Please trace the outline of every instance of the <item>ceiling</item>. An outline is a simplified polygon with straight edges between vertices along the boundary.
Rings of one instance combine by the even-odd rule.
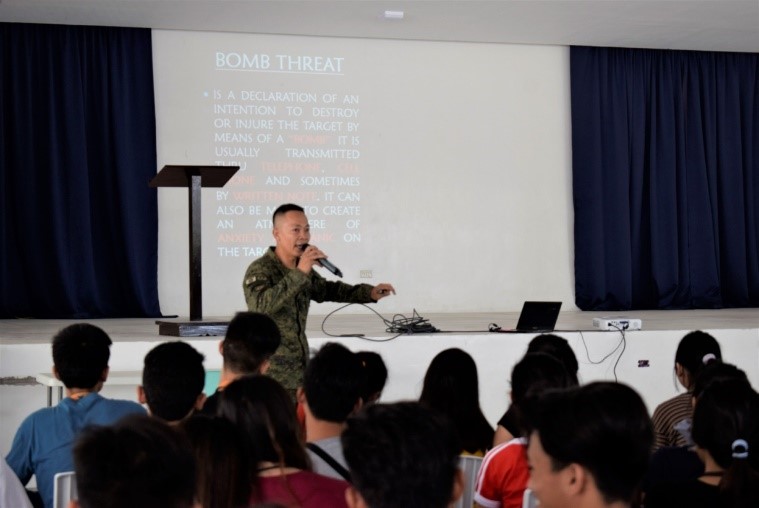
[[[377,1],[371,0],[20,0],[0,0],[0,21],[13,22],[146,27],[168,29],[319,36],[495,43],[571,45],[751,52],[759,52],[759,0],[461,0],[455,1],[421,0]],[[385,19],[385,11],[403,11],[403,19]]]

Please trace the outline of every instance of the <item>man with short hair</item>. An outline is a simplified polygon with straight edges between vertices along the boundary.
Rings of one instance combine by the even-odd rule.
[[[342,444],[353,482],[346,492],[346,502],[350,508],[394,508],[402,506],[429,508],[447,508],[459,499],[463,492],[463,480],[461,471],[458,466],[461,444],[455,429],[450,421],[442,415],[415,402],[400,402],[392,404],[372,404],[348,419],[347,426],[342,436]]]
[[[178,423],[202,407],[205,400],[204,388],[205,384],[205,370],[203,366],[204,356],[186,342],[172,341],[157,345],[145,356],[142,378],[142,385],[138,387],[138,401],[147,405],[151,416],[157,417],[171,424]]]
[[[282,337],[282,345],[272,358],[268,374],[282,384],[295,401],[297,387],[301,385],[304,371],[309,357],[309,348],[305,333],[308,310],[311,299],[318,302],[329,301],[355,303],[365,303],[376,302],[395,291],[392,285],[383,283],[373,287],[367,284],[350,285],[337,281],[328,281],[312,269],[328,256],[318,248],[310,244],[310,225],[302,207],[292,204],[285,204],[278,207],[273,214],[273,234],[276,244],[248,267],[243,280],[243,288],[248,310],[266,313],[278,324]]]
[[[73,449],[78,500],[71,502],[72,508],[190,508],[194,506],[195,490],[195,463],[191,446],[184,433],[175,430],[159,419],[136,415],[124,418],[113,426],[88,428],[81,433]]]
[[[530,437],[528,452],[531,473],[528,486],[540,502],[541,508],[605,508],[630,506],[646,472],[653,443],[653,427],[646,408],[640,396],[631,387],[613,382],[596,382],[580,387],[550,394],[544,399],[533,420],[533,431]]]
[[[102,329],[87,323],[69,325],[56,334],[52,339],[53,375],[64,384],[66,397],[53,407],[40,409],[27,417],[20,426],[14,438],[11,449],[6,458],[8,464],[24,485],[35,475],[39,492],[45,507],[53,508],[53,482],[55,473],[73,470],[71,450],[74,440],[81,430],[90,425],[107,425],[128,414],[146,412],[137,402],[107,399],[98,394],[107,378],[111,339]]]
[[[238,312],[229,323],[225,337],[219,344],[219,350],[223,359],[223,364],[218,387],[215,393],[208,397],[201,412],[211,415],[216,414],[221,392],[228,385],[235,380],[245,375],[264,374],[268,371],[270,360],[281,344],[281,336],[278,326],[269,316],[256,312]]]
[[[307,450],[311,458],[314,472],[338,479],[351,481],[343,453],[340,437],[345,427],[347,418],[361,407],[366,378],[366,373],[357,355],[338,343],[326,343],[309,362],[305,372],[303,388],[299,390],[299,399],[303,405],[305,415]]]

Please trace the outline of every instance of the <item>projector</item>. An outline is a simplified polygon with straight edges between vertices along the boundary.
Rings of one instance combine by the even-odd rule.
[[[613,330],[623,331],[632,330],[640,330],[642,327],[642,321],[639,319],[623,317],[602,317],[598,318],[593,318],[593,327],[602,331]]]

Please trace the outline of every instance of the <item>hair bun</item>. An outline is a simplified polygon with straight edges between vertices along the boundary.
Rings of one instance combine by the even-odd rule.
[[[711,362],[717,360],[717,358],[715,354],[711,353],[708,353],[704,355],[702,359],[702,364],[707,365]]]

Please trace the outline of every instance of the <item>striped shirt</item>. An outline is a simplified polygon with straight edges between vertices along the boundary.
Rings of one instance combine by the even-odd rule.
[[[688,392],[676,396],[660,404],[655,410],[652,417],[655,435],[655,444],[656,448],[668,446],[688,446],[692,445],[691,432],[691,425],[693,413],[692,398],[692,394]]]

